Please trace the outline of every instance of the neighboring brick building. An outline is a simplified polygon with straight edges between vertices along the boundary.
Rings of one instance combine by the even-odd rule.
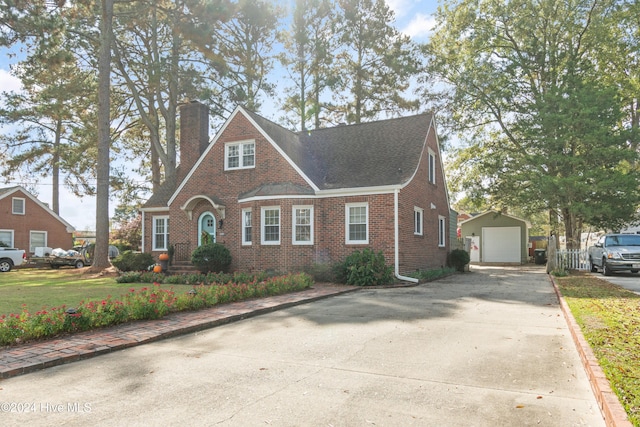
[[[70,249],[73,245],[73,233],[75,229],[68,223],[24,188],[19,186],[0,189],[0,241],[12,247],[24,249],[27,254],[33,255],[36,247],[45,247]]]
[[[158,255],[174,245],[176,260],[187,259],[207,233],[214,241],[227,245],[233,257],[232,269],[292,271],[315,264],[331,263],[342,260],[355,250],[367,248],[383,252],[388,262],[395,266],[396,275],[419,269],[438,268],[445,265],[450,239],[450,213],[447,190],[433,116],[425,114],[368,123],[295,133],[238,106],[211,142],[208,136],[208,108],[196,102],[181,106],[180,164],[177,184],[166,183],[143,205],[143,250]]]

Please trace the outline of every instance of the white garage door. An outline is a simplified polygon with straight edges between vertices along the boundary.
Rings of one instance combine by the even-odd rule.
[[[482,262],[511,263],[521,263],[521,231],[520,227],[484,227],[482,230]]]

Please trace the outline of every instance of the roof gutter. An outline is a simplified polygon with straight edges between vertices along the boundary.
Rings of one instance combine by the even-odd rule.
[[[399,189],[394,190],[394,237],[395,241],[394,248],[394,274],[397,279],[414,283],[419,283],[418,279],[406,276],[401,275],[399,271],[399,205]]]

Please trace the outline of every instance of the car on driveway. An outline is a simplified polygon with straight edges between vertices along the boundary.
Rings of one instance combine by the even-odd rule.
[[[617,271],[629,271],[634,274],[640,271],[640,235],[636,234],[606,234],[599,239],[594,246],[588,247],[588,253],[591,272],[601,271],[603,275],[608,276]]]

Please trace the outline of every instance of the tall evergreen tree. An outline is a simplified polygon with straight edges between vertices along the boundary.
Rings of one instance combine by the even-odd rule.
[[[340,45],[335,60],[335,67],[340,70],[340,83],[335,93],[333,112],[336,120],[357,123],[384,115],[395,115],[408,111],[416,110],[419,106],[418,100],[412,99],[406,92],[410,86],[411,78],[417,75],[418,69],[417,49],[408,37],[401,34],[393,25],[395,19],[394,14],[383,0],[337,0],[339,10],[336,19]]]
[[[307,123],[311,122],[311,128],[321,128],[324,106],[323,95],[336,84],[336,70],[332,68],[333,56],[333,50],[336,43],[333,27],[335,25],[331,0],[296,0],[290,31],[282,33],[285,50],[280,56],[281,63],[288,68],[291,85],[287,88],[283,108],[285,112],[294,114],[296,118],[290,121],[293,126],[304,131],[310,127]]]

